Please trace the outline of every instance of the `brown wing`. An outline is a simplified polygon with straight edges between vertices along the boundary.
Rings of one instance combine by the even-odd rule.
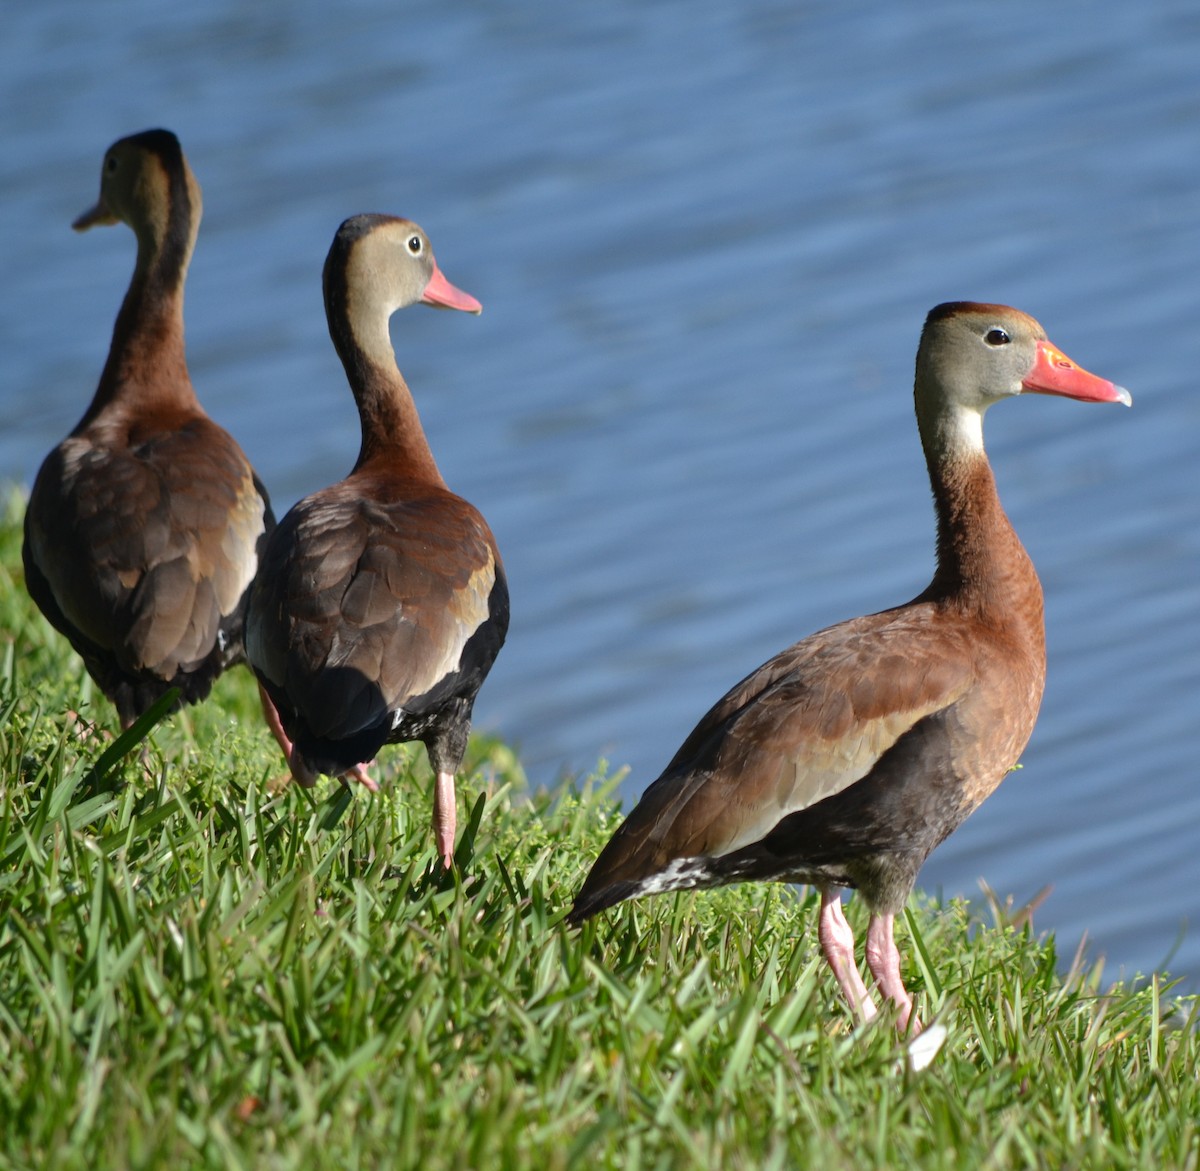
[[[495,650],[503,640],[508,613],[492,614],[497,585],[503,588],[503,574],[489,529],[474,508],[447,490],[391,486],[389,493],[353,477],[303,500],[286,516],[269,543],[249,613],[248,646],[251,663],[303,721],[310,736],[331,741],[345,740],[370,727],[395,722],[396,713],[434,705],[460,670],[468,642],[489,621],[499,622]],[[493,650],[477,676],[480,682],[495,655]]]
[[[258,545],[273,521],[266,495],[236,441],[204,416],[192,416],[164,431],[144,424],[131,433],[112,434],[102,425],[66,439],[47,459],[38,474],[27,512],[25,554],[31,591],[42,609],[85,655],[110,660],[114,672],[133,677],[154,677],[168,684],[215,656],[203,693],[221,668],[241,658],[241,613],[243,601],[256,569]]]
[[[706,714],[603,851],[576,902],[577,915],[605,906],[604,888],[637,882],[665,870],[676,860],[727,855],[765,838],[783,821],[862,781],[897,742],[933,714],[948,710],[964,698],[976,682],[976,657],[954,631],[938,627],[931,606],[910,606],[840,624],[792,646],[740,682]]]

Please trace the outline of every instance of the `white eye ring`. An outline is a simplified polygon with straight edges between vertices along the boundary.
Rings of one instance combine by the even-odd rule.
[[[408,249],[413,256],[419,256],[423,249],[423,244],[421,238],[415,234],[410,236],[407,242]]]
[[[1009,334],[1002,327],[991,327],[984,336],[985,343],[996,347],[1008,344],[1011,340]]]

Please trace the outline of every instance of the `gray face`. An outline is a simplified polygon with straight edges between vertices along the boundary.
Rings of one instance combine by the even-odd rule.
[[[419,302],[436,266],[427,238],[418,226],[407,220],[381,218],[373,227],[354,242],[347,264],[347,285],[354,293],[354,302],[362,302],[362,311],[388,314]]]
[[[1001,399],[1022,393],[1023,381],[1036,364],[1037,343],[1046,336],[1038,322],[1017,310],[997,305],[959,306],[939,317],[936,309],[925,327],[917,360],[918,395],[979,412]]]

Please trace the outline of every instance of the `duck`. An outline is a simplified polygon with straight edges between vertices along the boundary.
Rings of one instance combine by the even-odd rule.
[[[1046,668],[1043,593],[1034,566],[1004,512],[983,441],[983,414],[995,403],[1029,392],[1131,406],[1130,392],[1083,369],[1050,343],[1040,323],[1019,310],[998,304],[950,301],[931,309],[925,321],[916,358],[915,409],[937,520],[936,567],[927,589],[905,604],[827,627],[779,653],[736,684],[705,714],[604,847],[579,890],[566,919],[576,925],[628,898],[747,881],[808,884],[820,893],[817,941],[856,1020],[870,1020],[879,1010],[857,964],[855,938],[842,907],[842,890],[854,889],[869,913],[864,956],[883,1004],[894,1007],[896,1027],[914,1036],[923,1028],[904,979],[893,927],[930,852],[970,815],[1014,768],[1033,731],[1043,693]]]
[[[274,517],[267,492],[240,445],[200,405],[187,368],[184,338],[184,286],[202,215],[201,189],[173,132],[154,129],[119,139],[103,155],[99,201],[72,223],[77,231],[122,222],[132,229],[138,242],[133,276],[115,321],[108,355],[90,404],[72,431],[45,457],[34,480],[24,519],[23,559],[26,588],[46,619],[67,638],[97,685],[114,705],[123,730],[173,687],[180,691],[175,706],[202,701],[221,672],[244,660],[244,621],[249,588]]]
[[[423,228],[405,217],[364,213],[345,220],[335,234],[323,268],[323,293],[329,331],[358,408],[362,437],[357,460],[346,479],[305,497],[287,513],[268,540],[246,621],[249,660],[278,715],[272,726],[297,783],[311,787],[322,774],[378,789],[368,765],[386,743],[422,741],[435,776],[433,823],[436,851],[444,868],[453,866],[456,825],[455,778],[466,750],[475,699],[503,644],[510,619],[507,580],[495,537],[478,509],[448,489],[430,448],[412,394],[397,364],[389,332],[390,316],[400,308],[420,304],[478,314],[482,305],[443,276]]]

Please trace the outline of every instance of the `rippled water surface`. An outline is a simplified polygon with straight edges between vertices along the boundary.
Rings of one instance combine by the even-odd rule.
[[[516,740],[535,782],[593,768],[599,756],[630,768],[630,798],[653,778],[709,703],[768,655],[819,626],[912,597],[931,573],[932,511],[910,406],[912,360],[924,312],[941,299],[1009,301],[1035,314],[1074,359],[1134,391],[1133,411],[1038,398],[1003,405],[988,417],[988,443],[1006,507],[1039,568],[1046,589],[1050,671],[1042,718],[1021,770],[932,858],[921,880],[928,889],[976,894],[979,878],[1021,901],[1054,884],[1036,924],[1057,929],[1065,953],[1086,933],[1113,977],[1168,964],[1195,987],[1200,977],[1200,779],[1195,757],[1200,710],[1200,397],[1195,386],[1200,295],[1200,12],[1190,0],[908,5],[834,2],[396,5],[392,2],[176,5],[50,1],[8,10],[0,46],[0,216],[1,478],[28,484],[43,454],[78,419],[95,384],[134,253],[124,228],[73,236],[68,222],[95,199],[102,151],[119,135],[161,124],[177,131],[204,189],[206,214],[187,292],[189,362],[204,404],[248,449],[279,509],[346,473],[357,451],[357,418],[323,323],[319,270],[337,222],[360,210],[409,214],[429,231],[444,272],[486,305],[481,319],[413,310],[393,319],[393,338],[447,481],[488,515],[508,563],[515,611],[509,642],[479,699],[477,724]]]

